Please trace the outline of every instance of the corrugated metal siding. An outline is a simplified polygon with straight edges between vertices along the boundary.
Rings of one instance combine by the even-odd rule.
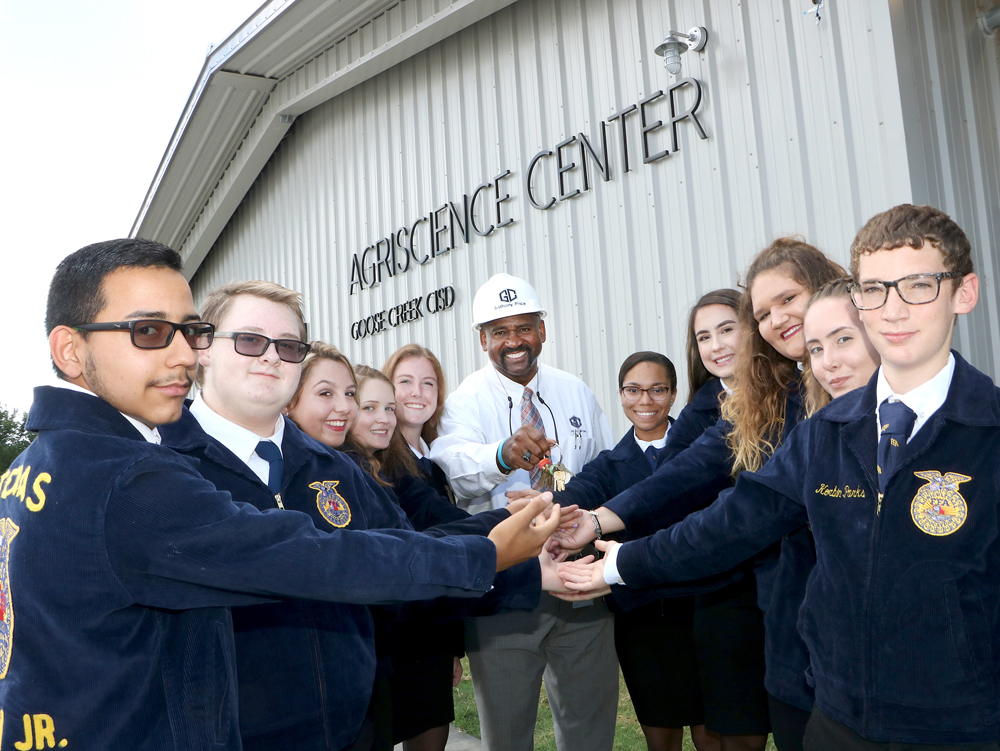
[[[478,286],[496,271],[508,271],[532,280],[550,310],[544,361],[580,375],[591,385],[619,433],[626,425],[616,402],[616,369],[625,356],[641,348],[664,351],[683,373],[686,310],[705,291],[734,284],[751,256],[777,234],[799,232],[846,265],[849,242],[866,217],[912,197],[899,100],[888,5],[857,0],[833,4],[818,26],[800,2],[658,2],[654,0],[521,0],[302,116],[259,177],[194,279],[196,297],[231,278],[268,278],[305,292],[311,335],[335,343],[358,362],[379,365],[397,346],[416,340],[440,354],[452,384],[487,361],[470,326],[472,298]],[[615,123],[608,130],[612,179],[543,213],[528,206],[523,181],[531,156],[579,132],[595,137],[602,119],[673,83],[652,51],[671,28],[685,30],[694,25],[706,25],[711,35],[705,52],[683,55],[684,75],[702,80],[705,98],[699,113],[710,140],[699,140],[689,123],[682,123],[679,153],[644,166],[634,129],[629,141],[634,170],[623,175]],[[455,201],[504,169],[510,169],[513,225],[352,296],[348,294],[352,254],[450,200]],[[354,343],[348,334],[351,321],[450,283],[458,293],[456,309]],[[404,26],[396,14],[418,13],[425,0],[405,0],[371,24],[371,46]],[[293,76],[275,91],[308,87]],[[554,192],[540,174],[535,182],[542,196]]]
[[[915,202],[933,204],[950,214],[965,230],[972,244],[976,269],[981,278],[980,301],[975,312],[959,319],[954,345],[974,364],[995,377],[1000,371],[1000,299],[1000,265],[996,254],[1000,246],[1000,35],[984,36],[977,25],[977,2],[943,3],[925,0],[919,2],[901,2],[893,4],[893,28],[900,67],[908,73],[902,93],[903,110],[908,120],[907,137]]]

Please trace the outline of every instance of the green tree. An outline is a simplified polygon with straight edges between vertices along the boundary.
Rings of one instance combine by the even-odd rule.
[[[26,449],[37,434],[26,430],[27,411],[19,417],[16,409],[9,411],[4,407],[0,405],[0,472],[5,472],[17,456]]]

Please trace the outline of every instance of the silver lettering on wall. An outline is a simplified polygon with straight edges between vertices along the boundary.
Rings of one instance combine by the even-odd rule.
[[[700,139],[705,140],[708,136],[697,114],[703,100],[703,84],[695,78],[682,78],[665,91],[659,90],[620,110],[599,123],[597,133],[591,136],[580,132],[536,153],[530,160],[524,175],[525,198],[532,208],[542,211],[553,209],[558,203],[589,193],[598,175],[604,183],[612,180],[612,147],[608,142],[610,129],[612,142],[617,140],[621,174],[632,172],[638,156],[629,153],[629,134],[640,141],[643,165],[658,161],[680,151],[678,132],[682,122],[688,121]],[[504,170],[456,202],[448,201],[352,255],[350,294],[370,288],[389,278],[469,244],[473,236],[485,237],[515,222],[508,205],[512,198],[509,187],[512,170]],[[396,308],[357,321],[352,328],[352,338],[359,339],[420,317],[416,308],[398,312],[397,323],[388,322],[388,314]],[[544,175],[552,195],[540,195],[544,189],[537,187],[539,174]]]

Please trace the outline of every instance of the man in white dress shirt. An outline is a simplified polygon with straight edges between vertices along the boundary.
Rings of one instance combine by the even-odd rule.
[[[446,471],[459,504],[474,512],[506,506],[506,491],[531,488],[537,481],[539,461],[550,452],[574,474],[614,442],[610,427],[592,391],[574,375],[537,363],[545,338],[544,310],[535,289],[525,280],[499,273],[480,287],[473,304],[474,323],[491,364],[468,376],[446,400],[438,439],[432,444],[430,457]],[[557,746],[562,751],[606,751],[612,748],[617,710],[618,675],[613,636],[613,618],[602,601],[584,608],[545,596],[536,610],[466,620],[466,640],[485,749],[489,751],[531,751],[539,691],[543,675],[552,712]]]

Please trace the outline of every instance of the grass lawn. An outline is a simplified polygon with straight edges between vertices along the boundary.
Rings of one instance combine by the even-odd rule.
[[[635,714],[624,680],[620,677],[619,704],[614,746],[617,751],[646,751],[645,740]],[[478,738],[481,737],[479,723],[467,657],[462,659],[465,673],[459,686],[455,691],[455,725],[465,732]],[[541,693],[533,747],[538,751],[556,751],[551,714],[543,685]],[[684,751],[696,751],[687,734],[684,743]],[[769,738],[767,751],[774,751],[773,743]]]

